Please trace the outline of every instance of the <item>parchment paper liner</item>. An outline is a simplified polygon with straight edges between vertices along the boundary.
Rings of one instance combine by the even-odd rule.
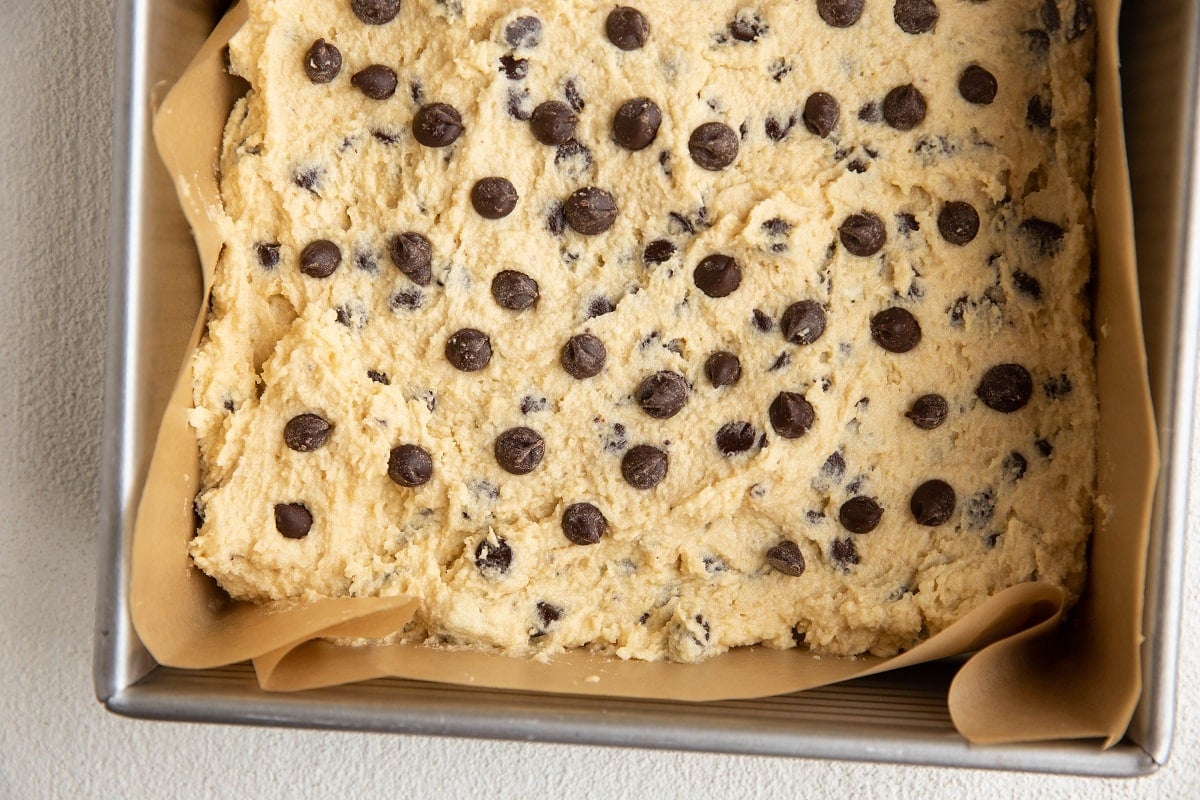
[[[285,692],[391,675],[440,682],[536,691],[694,701],[770,696],[978,650],[960,669],[949,690],[949,708],[958,731],[975,743],[1099,737],[1109,746],[1124,734],[1140,692],[1139,652],[1149,518],[1158,452],[1150,402],[1137,289],[1130,196],[1121,115],[1116,44],[1118,0],[1096,0],[1098,43],[1095,81],[1099,121],[1094,205],[1100,257],[1096,309],[1098,387],[1101,413],[1098,459],[1099,495],[1087,591],[1067,624],[1061,624],[1063,596],[1057,588],[1032,582],[1007,589],[945,631],[897,658],[824,659],[806,652],[744,647],[697,665],[630,662],[583,653],[558,655],[546,663],[472,652],[411,646],[341,647],[318,637],[381,637],[399,628],[411,617],[417,602],[404,598],[343,598],[302,605],[232,605],[189,561],[185,547],[193,531],[192,501],[197,489],[199,450],[185,417],[192,398],[190,359],[183,367],[165,414],[139,509],[134,536],[130,603],[136,632],[160,664],[200,669],[252,659],[262,688]],[[246,85],[226,75],[221,50],[246,17],[240,4],[223,19],[155,115],[154,135],[196,239],[207,287],[222,244],[217,222],[222,214],[215,172],[228,110]],[[202,312],[193,331],[193,349],[205,322]]]

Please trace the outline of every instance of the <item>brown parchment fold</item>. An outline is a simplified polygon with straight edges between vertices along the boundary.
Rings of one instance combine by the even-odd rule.
[[[336,598],[308,604],[232,604],[189,560],[186,548],[194,527],[192,501],[198,487],[199,455],[194,433],[185,420],[193,397],[190,357],[183,366],[165,413],[138,511],[132,553],[130,608],[137,635],[161,664],[198,669],[252,659],[263,689],[294,691],[386,676],[531,691],[695,701],[771,696],[972,652],[956,675],[947,700],[957,729],[974,743],[1094,737],[1111,744],[1124,734],[1140,692],[1139,652],[1147,538],[1158,451],[1150,403],[1133,246],[1131,201],[1124,150],[1116,40],[1119,0],[1096,0],[1098,42],[1095,85],[1099,121],[1094,205],[1099,252],[1095,318],[1100,412],[1097,508],[1087,587],[1080,604],[1063,625],[1063,592],[1046,584],[1026,583],[1002,591],[948,629],[896,658],[825,659],[802,651],[741,648],[699,664],[628,662],[578,651],[553,657],[546,663],[475,652],[416,646],[338,646],[325,638],[381,638],[409,621],[417,604],[410,598]],[[222,245],[216,169],[228,110],[246,86],[225,73],[223,47],[246,18],[240,3],[224,18],[156,112],[153,133],[196,239],[207,287]],[[193,329],[193,350],[205,321],[202,312]]]

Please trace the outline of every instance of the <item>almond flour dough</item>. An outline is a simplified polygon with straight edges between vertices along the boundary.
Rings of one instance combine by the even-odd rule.
[[[1092,511],[1096,401],[1088,324],[1091,14],[1077,1],[639,0],[635,9],[584,0],[515,4],[493,0],[250,0],[250,21],[230,44],[230,67],[252,87],[229,118],[221,167],[226,245],[217,268],[208,331],[195,359],[195,412],[204,473],[192,559],[236,598],[249,600],[407,594],[421,599],[420,615],[400,638],[542,655],[582,646],[624,658],[694,660],[751,643],[832,654],[893,654],[942,629],[1000,589],[1032,579],[1080,590]]]

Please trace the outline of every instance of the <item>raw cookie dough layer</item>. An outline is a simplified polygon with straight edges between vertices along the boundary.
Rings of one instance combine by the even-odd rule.
[[[227,244],[217,269],[208,332],[195,360],[195,412],[204,472],[193,560],[238,599],[408,594],[422,601],[406,639],[544,654],[581,646],[626,658],[694,660],[749,643],[835,654],[892,654],[945,627],[1001,588],[1036,578],[1079,592],[1092,510],[1096,400],[1088,324],[1091,14],[1077,2],[639,0],[636,11],[596,2],[250,0],[250,21],[230,45],[231,67],[252,86],[229,120],[221,166]]]

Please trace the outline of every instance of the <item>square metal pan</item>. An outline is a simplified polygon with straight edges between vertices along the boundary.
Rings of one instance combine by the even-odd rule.
[[[126,599],[129,546],[136,505],[160,418],[200,301],[199,267],[188,229],[150,139],[150,97],[155,85],[176,79],[228,4],[219,0],[118,1],[108,341],[100,530],[102,543],[94,654],[94,693],[109,710],[129,717],[497,738],[1119,776],[1153,773],[1169,756],[1174,726],[1184,547],[1200,289],[1200,206],[1194,198],[1200,151],[1195,122],[1198,0],[1127,3],[1122,21],[1123,80],[1152,385],[1164,453],[1153,524],[1146,603],[1145,686],[1133,724],[1123,742],[1102,753],[1093,741],[998,747],[971,747],[952,727],[944,699],[954,665],[935,664],[781,698],[700,704],[545,695],[386,680],[289,695],[261,693],[248,666],[184,672],[156,665],[130,625]]]

